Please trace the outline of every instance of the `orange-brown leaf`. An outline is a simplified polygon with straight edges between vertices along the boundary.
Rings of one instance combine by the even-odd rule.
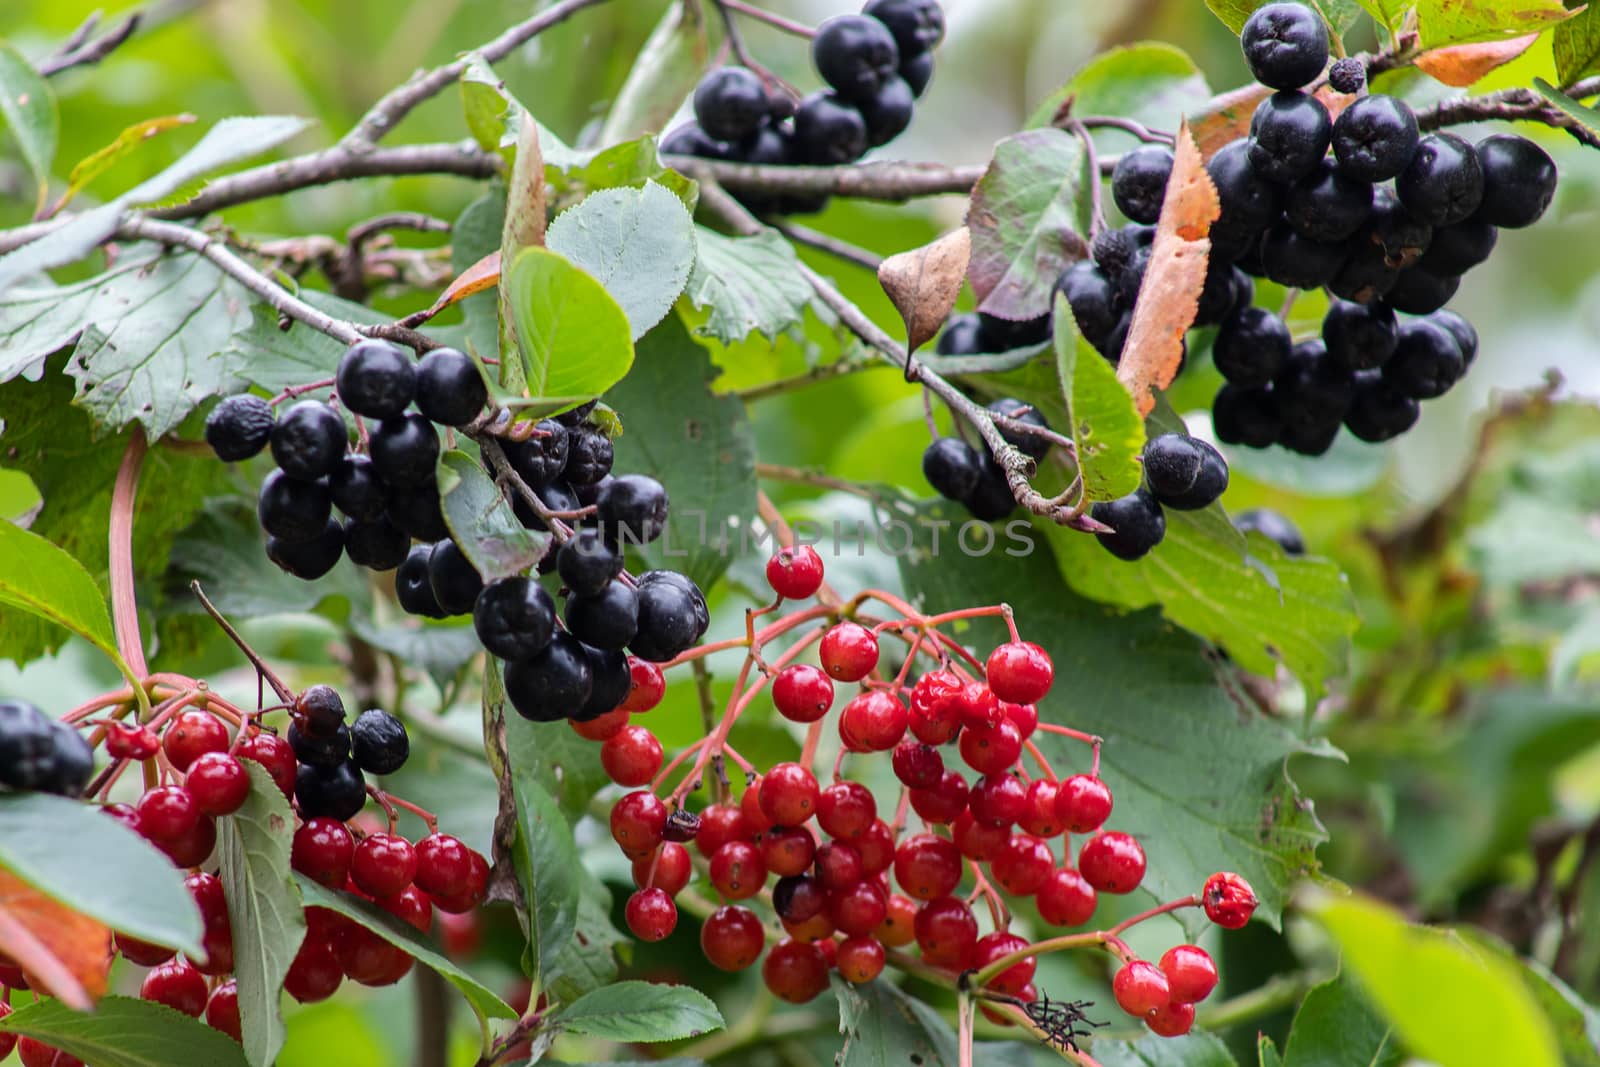
[[[431,318],[446,308],[473,295],[493,288],[499,283],[501,266],[501,254],[499,250],[494,250],[457,276],[428,310],[426,317]]]
[[[878,274],[880,284],[905,321],[908,353],[913,352],[936,335],[955,303],[967,273],[971,250],[970,230],[963,226],[931,243],[916,249],[889,257],[880,264]]]
[[[1415,61],[1416,66],[1435,79],[1451,87],[1466,87],[1472,85],[1497,68],[1515,59],[1527,51],[1538,38],[1538,34],[1531,34],[1502,41],[1489,41],[1452,46],[1430,50],[1419,55]]]
[[[1201,151],[1185,122],[1177,136],[1174,166],[1162,207],[1149,265],[1136,302],[1117,376],[1133,396],[1141,414],[1146,416],[1154,405],[1154,390],[1166,389],[1176,375],[1183,353],[1183,338],[1197,315],[1199,297],[1204,285],[1211,246],[1208,233],[1220,214],[1219,194],[1206,171]]]
[[[0,952],[10,958],[46,991],[76,1010],[89,1010],[106,991],[111,952],[111,933],[106,926],[74,911],[44,895],[6,871],[0,869]]]

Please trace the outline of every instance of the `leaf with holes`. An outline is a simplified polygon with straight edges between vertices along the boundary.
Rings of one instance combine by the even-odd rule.
[[[901,316],[906,328],[909,352],[913,352],[938,334],[954,305],[965,280],[971,252],[970,231],[962,227],[923,247],[888,257],[880,265],[877,272],[880,284]]]
[[[61,1002],[46,1000],[18,1007],[12,1014],[0,1019],[0,1032],[28,1035],[96,1067],[168,1067],[203,1064],[207,1067],[247,1067],[240,1045],[220,1031],[163,1004],[125,996],[103,998],[92,1013],[78,1013]]]

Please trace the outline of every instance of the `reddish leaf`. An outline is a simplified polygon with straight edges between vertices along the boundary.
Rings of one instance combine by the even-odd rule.
[[[487,255],[458,275],[422,317],[422,321],[430,319],[446,308],[473,295],[493,288],[500,282],[501,252],[497,250]]]
[[[1154,390],[1165,389],[1175,377],[1182,358],[1184,336],[1194,320],[1205,280],[1210,249],[1209,230],[1220,214],[1219,194],[1206,171],[1200,150],[1185,123],[1178,133],[1174,166],[1162,208],[1149,266],[1134,309],[1131,326],[1117,376],[1133,396],[1141,414],[1147,416],[1154,405]]]
[[[111,933],[106,926],[74,911],[40,893],[5,870],[0,870],[0,949],[46,991],[76,1010],[89,1010],[106,991],[111,954]]]
[[[963,226],[927,245],[889,257],[878,268],[879,282],[905,321],[909,354],[935,336],[954,305],[966,276],[971,250],[970,231]]]
[[[1537,33],[1502,41],[1490,41],[1445,47],[1424,52],[1415,59],[1416,66],[1435,79],[1449,86],[1464,87],[1472,85],[1497,68],[1519,57],[1538,39]]]

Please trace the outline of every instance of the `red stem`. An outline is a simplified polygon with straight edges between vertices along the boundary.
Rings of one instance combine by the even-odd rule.
[[[109,561],[113,619],[118,651],[131,674],[130,681],[137,685],[148,673],[140,632],[134,578],[132,535],[135,501],[139,476],[148,447],[142,428],[135,425],[114,482],[109,524]]]

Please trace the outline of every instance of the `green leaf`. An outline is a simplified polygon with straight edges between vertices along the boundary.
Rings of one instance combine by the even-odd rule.
[[[1569,86],[1586,75],[1600,70],[1600,8],[1591,3],[1579,14],[1557,26],[1552,37],[1552,46],[1559,84],[1563,87]]]
[[[432,969],[461,992],[481,1022],[491,1019],[515,1019],[520,1014],[465,971],[436,951],[418,935],[414,928],[372,905],[347,893],[332,891],[308,879],[298,878],[298,885],[306,907],[326,907],[352,920],[392,944],[402,949],[420,963]]]
[[[522,573],[541,559],[551,540],[551,534],[530,532],[518,521],[509,502],[475,458],[457,449],[441,454],[438,469],[438,482],[444,516],[454,540],[485,582]]]
[[[1092,501],[1117,499],[1137,489],[1143,477],[1139,458],[1145,443],[1145,428],[1130,393],[1117,378],[1115,368],[1081,338],[1064,295],[1055,297],[1053,341],[1060,380],[1066,390],[1071,431],[1087,498]]]
[[[290,805],[264,767],[252,761],[244,761],[251,787],[244,805],[235,815],[219,820],[220,874],[226,895],[234,948],[234,972],[237,982],[242,1035],[247,1058],[254,1067],[269,1067],[282,1049],[287,1034],[280,1007],[282,985],[307,929],[302,902],[289,862],[295,823]]]
[[[813,293],[801,274],[794,248],[776,231],[766,230],[749,237],[729,237],[698,227],[696,239],[698,255],[688,283],[687,298],[696,308],[711,309],[704,331],[724,343],[734,343],[756,331],[771,339],[801,323],[804,311]]]
[[[1593,136],[1600,137],[1600,109],[1583,105],[1556,89],[1543,79],[1537,77],[1532,80],[1536,89],[1544,98],[1570,117]]]
[[[350,619],[350,628],[367,643],[398,658],[402,662],[427,672],[443,692],[458,672],[484,651],[471,622],[449,624],[425,622],[418,625],[397,624],[380,626],[366,615],[359,612]]]
[[[207,1067],[247,1067],[241,1046],[220,1031],[167,1006],[150,1001],[122,996],[103,997],[92,1013],[76,1013],[57,1000],[47,999],[17,1007],[12,1014],[0,1019],[0,1032],[29,1035],[97,1067],[171,1067],[203,1064]]]
[[[559,411],[600,395],[625,377],[634,360],[631,329],[625,312],[597,280],[558,254],[535,246],[518,252],[509,269],[509,292],[528,393],[541,410]]]
[[[1101,1067],[1236,1067],[1237,1062],[1224,1044],[1214,1034],[1193,1032],[1173,1040],[1147,1033],[1136,1042],[1096,1040],[1092,1044],[1092,1052]]]
[[[1396,1067],[1404,1059],[1391,1025],[1379,1016],[1360,987],[1349,976],[1341,975],[1312,989],[1305,998],[1295,1016],[1283,1057],[1284,1067],[1344,1067],[1351,1064],[1361,1064],[1367,1067]]]
[[[1065,102],[1072,100],[1072,114],[1084,116],[1109,115],[1129,117],[1157,129],[1176,129],[1181,118],[1211,98],[1211,92],[1203,75],[1186,52],[1172,45],[1148,42],[1109,50],[1094,57],[1080,71],[1036,108],[1025,124],[1030,128],[1048,127]]]
[[[546,155],[546,177],[558,202],[571,203],[592,190],[620,187],[639,187],[651,180],[664,185],[692,210],[698,201],[698,184],[663,164],[655,137],[646,137],[594,151],[571,151],[557,165]]]
[[[515,146],[516,134],[524,108],[509,92],[504,82],[478,53],[472,53],[461,76],[460,84],[464,118],[470,133],[481,148],[487,151],[501,151]],[[546,142],[545,131],[541,129],[541,142]],[[544,144],[547,153],[551,146]]]
[[[1562,1063],[1547,1021],[1514,968],[1498,957],[1476,949],[1448,930],[1408,924],[1397,912],[1374,900],[1354,895],[1341,898],[1321,891],[1307,896],[1306,909],[1340,945],[1345,967],[1397,1031],[1407,1051],[1417,1058],[1438,1063],[1516,1064],[1520,1067],[1556,1067]]]
[[[650,180],[641,189],[617,188],[597,191],[557,217],[551,224],[545,239],[548,249],[558,253],[599,281],[627,313],[633,340],[637,340],[665,317],[686,285],[695,257],[695,224],[682,202],[664,187]]]
[[[985,553],[975,537],[963,552],[955,536],[965,514],[941,502],[921,507],[912,523],[918,549],[899,558],[907,594],[927,613],[1001,602],[1010,603],[1023,638],[1040,643],[1052,655],[1060,683],[1039,705],[1040,718],[1105,737],[1101,772],[1118,798],[1114,826],[1141,837],[1149,857],[1143,891],[1162,901],[1193,892],[1216,870],[1235,870],[1251,882],[1262,902],[1259,917],[1275,922],[1291,888],[1316,868],[1315,848],[1326,836],[1311,809],[1286,774],[1286,759],[1309,749],[1280,724],[1237,707],[1219,687],[1198,643],[1149,612],[1120,615],[1072,593],[1060,577],[1069,557],[1053,560],[1048,540],[1014,526]],[[1034,739],[1057,770],[1088,767],[1085,745],[1042,733]],[[1006,639],[1004,626],[987,619],[962,635],[963,644],[982,650]],[[1114,563],[1100,550],[1089,567],[1109,570]],[[933,550],[938,522],[948,523]],[[1065,534],[1095,546],[1085,534]]]
[[[597,140],[601,144],[613,144],[662,129],[693,90],[706,68],[710,48],[705,15],[680,5],[670,5],[640,48],[626,79],[617,93]]]
[[[63,205],[101,175],[155,137],[165,132],[193,123],[195,119],[194,115],[180,114],[147,119],[133,124],[122,130],[112,141],[75,164],[69,175],[68,187],[59,200]]]
[[[1359,20],[1363,6],[1356,0],[1306,0],[1309,5],[1319,12],[1335,36],[1342,37]],[[1207,5],[1236,35],[1241,31],[1245,22],[1255,9],[1265,4],[1270,0],[1206,0]]]
[[[347,346],[299,321],[283,329],[278,311],[259,301],[251,306],[251,321],[233,334],[214,359],[227,364],[242,379],[274,395],[289,387],[332,378]],[[297,295],[320,311],[357,324],[373,324],[392,320],[371,308],[315,290],[304,289]],[[305,396],[326,398],[331,389],[308,391]]]
[[[78,801],[45,794],[0,794],[0,865],[41,892],[119,931],[203,958],[201,917],[179,873],[157,849],[119,822]]]
[[[492,185],[488,193],[468,205],[457,219],[452,230],[452,268],[458,276],[491,253],[498,250],[505,217],[505,190]],[[500,340],[499,306],[496,292],[485,292],[465,298],[460,304],[466,338],[464,348],[486,369],[481,360],[498,357]],[[489,381],[498,381],[498,375],[488,374]]]
[[[736,397],[714,395],[710,386],[716,373],[707,351],[691,339],[675,316],[651,331],[639,344],[639,360],[627,378],[607,395],[608,404],[625,414],[627,431],[613,442],[619,468],[654,476],[667,488],[672,505],[665,535],[641,551],[653,566],[679,570],[707,589],[726,571],[738,542],[738,529],[756,514],[755,444],[745,407]]]
[[[618,972],[616,957],[618,946],[630,944],[630,939],[615,927],[611,919],[611,895],[604,885],[586,869],[580,869],[580,893],[573,935],[551,963],[546,988],[558,1002],[570,1002],[594,990],[615,982]]]
[[[837,1067],[904,1067],[907,1063],[928,1067],[956,1067],[961,1062],[954,1033],[941,1014],[920,999],[908,995],[884,978],[857,987],[834,975],[831,983],[840,1006],[840,1029],[845,1041],[835,1061]],[[992,1043],[975,1045],[973,1062],[980,1062],[989,1067],[1025,1067],[1034,1062],[1029,1048],[1019,1043]]]
[[[1538,1003],[1552,1027],[1566,1067],[1595,1067],[1600,1064],[1600,1010],[1587,1003],[1573,990],[1538,962],[1521,959],[1502,942],[1481,930],[1465,928],[1457,932],[1472,948],[1500,959],[1518,973],[1528,991]]]
[[[44,538],[7,521],[0,521],[0,601],[52,622],[93,643],[121,666],[122,662],[105,600],[88,573],[77,560]]]
[[[505,726],[511,761],[519,774],[531,776],[543,789],[556,799],[570,821],[574,821],[585,813],[593,796],[608,783],[609,779],[600,761],[598,746],[581,738],[565,722],[535,723],[513,714],[506,717]]]
[[[1388,31],[1392,39],[1401,27],[1405,15],[1415,7],[1415,0],[1359,0],[1360,6],[1371,15]]]
[[[0,40],[0,115],[15,141],[39,191],[39,202],[43,203],[58,143],[59,121],[55,95],[46,81],[22,55],[8,43]]]
[[[553,798],[517,760],[518,750],[512,749],[510,756],[517,815],[517,836],[513,854],[524,901],[518,917],[524,919],[528,941],[524,967],[535,981],[542,980],[575,931],[581,864],[569,824]]]
[[[1421,47],[1427,49],[1472,41],[1502,40],[1546,30],[1572,15],[1560,0],[1520,0],[1512,5],[1499,0],[1420,0],[1417,4]]]
[[[1282,1067],[1282,1059],[1273,1040],[1265,1034],[1259,1034],[1257,1046],[1259,1067]]]
[[[553,1021],[568,1030],[614,1041],[632,1043],[656,1043],[698,1036],[721,1029],[726,1025],[714,1003],[703,994],[687,986],[658,984],[639,981],[624,981],[587,993],[558,1012]]]
[[[1034,129],[1003,139],[996,147],[992,161],[974,189],[967,219],[973,243],[968,278],[979,299],[979,310],[1008,319],[1031,319],[1050,312],[1050,292],[1062,269],[1088,253],[1082,233],[1088,231],[1083,192],[1085,153],[1079,138],[1060,129]]]

